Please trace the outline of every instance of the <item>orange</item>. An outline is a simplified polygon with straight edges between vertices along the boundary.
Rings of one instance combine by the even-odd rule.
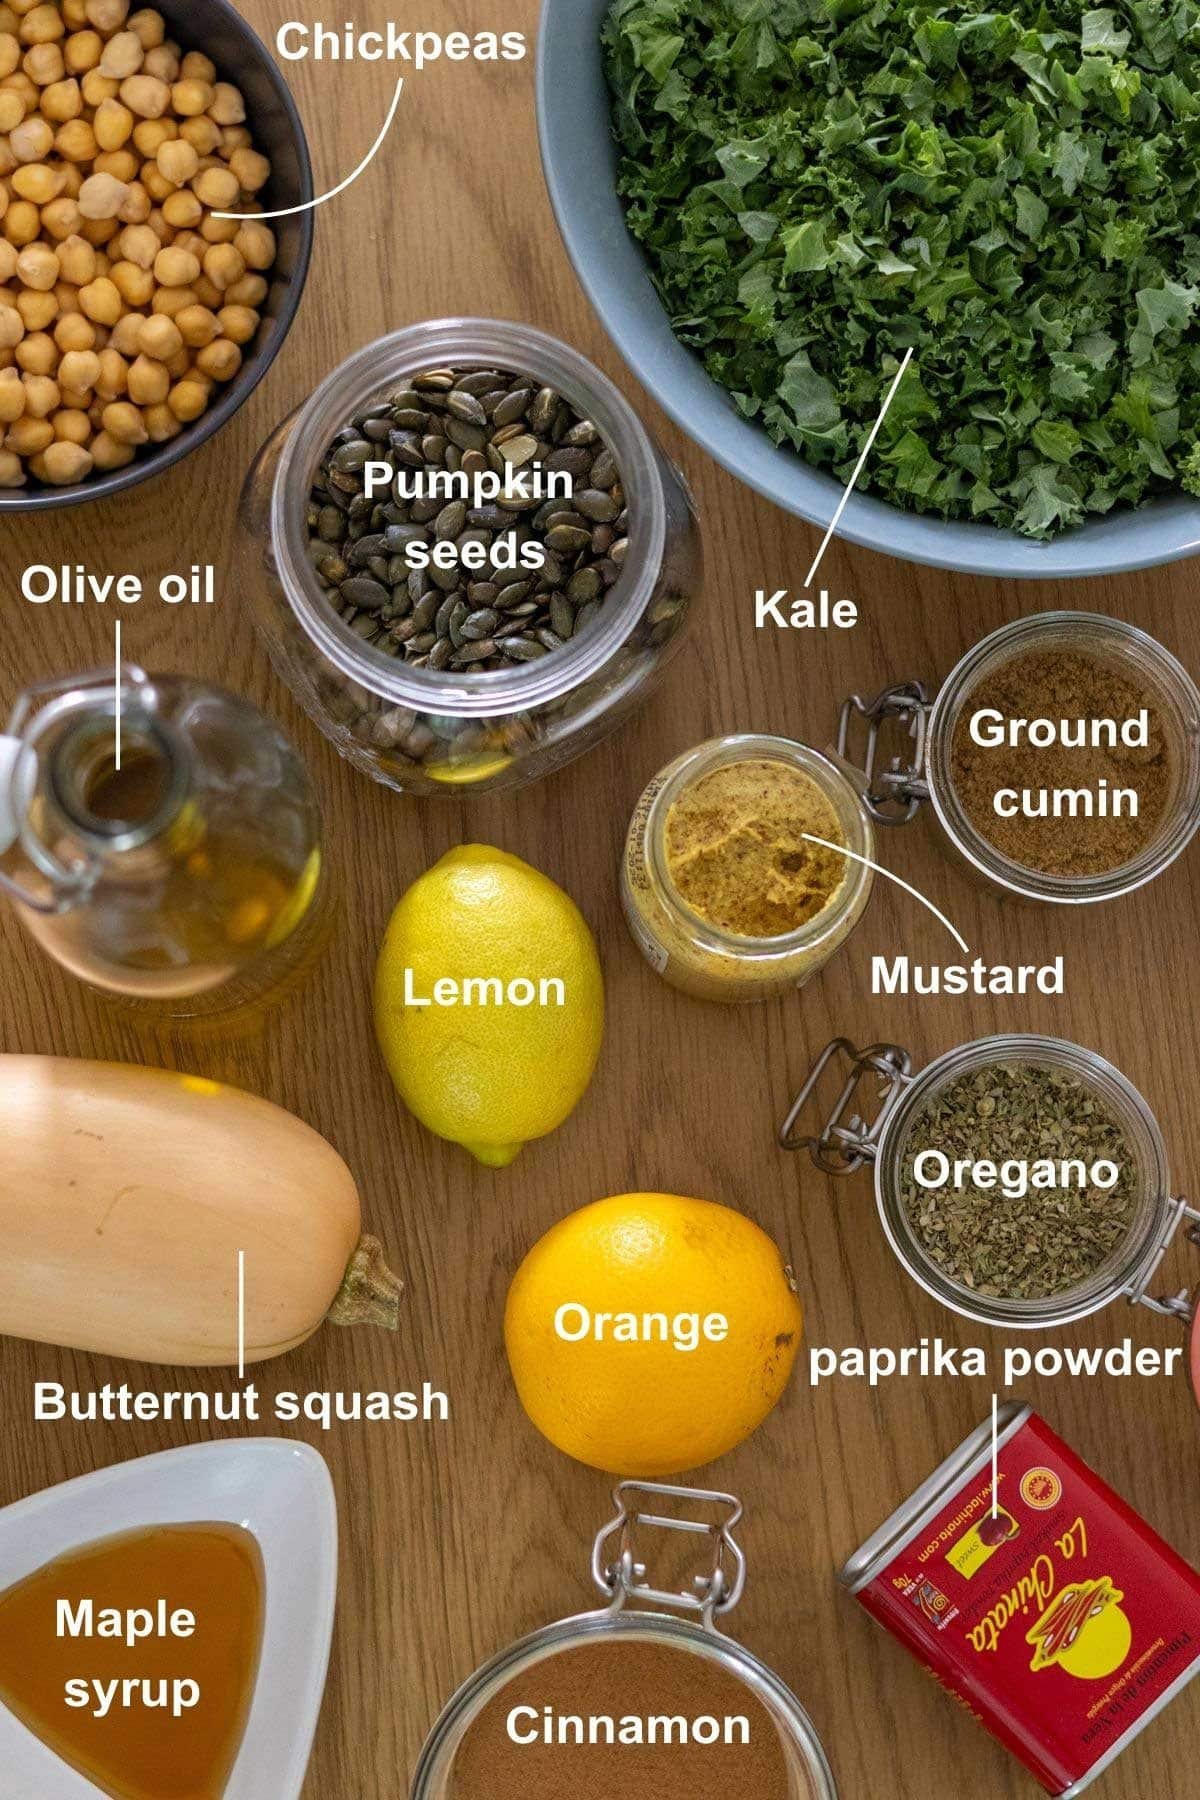
[[[726,1454],[752,1434],[776,1406],[786,1387],[800,1345],[803,1317],[790,1272],[770,1238],[746,1216],[710,1201],[663,1194],[628,1194],[599,1201],[565,1218],[533,1246],[512,1283],[506,1309],[504,1338],[521,1404],[534,1424],[558,1448],[582,1463],[621,1477],[657,1478],[697,1467]]]

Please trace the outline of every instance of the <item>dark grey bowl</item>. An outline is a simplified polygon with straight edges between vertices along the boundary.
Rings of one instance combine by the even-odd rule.
[[[313,177],[305,134],[294,100],[272,55],[229,0],[153,0],[184,48],[198,50],[213,58],[221,77],[236,84],[247,101],[248,122],[257,146],[272,162],[272,178],[260,197],[266,211],[295,207],[313,198]],[[246,401],[277,356],[294,319],[308,273],[314,234],[312,210],[271,223],[280,247],[259,331],[235,379],[219,391],[217,401],[201,419],[167,444],[147,448],[125,469],[92,477],[72,487],[0,491],[0,513],[26,512],[68,506],[109,497],[163,473],[214,437]]]

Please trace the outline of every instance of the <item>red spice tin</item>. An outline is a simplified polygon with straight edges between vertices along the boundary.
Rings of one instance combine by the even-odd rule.
[[[1081,1794],[1200,1671],[1200,1577],[1027,1407],[1009,1405],[1000,1414],[997,1491],[993,1500],[992,1423],[982,1425],[848,1563],[840,1578],[870,1612],[1031,1771],[1049,1794],[1062,1797]]]

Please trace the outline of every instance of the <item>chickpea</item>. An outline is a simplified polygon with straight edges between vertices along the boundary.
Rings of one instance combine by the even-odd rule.
[[[167,196],[163,201],[162,210],[164,221],[174,229],[186,229],[199,225],[205,216],[200,202],[190,190],[182,189]]]
[[[0,307],[0,348],[10,350],[19,345],[25,335],[25,324],[15,307],[5,305]]]
[[[161,14],[151,9],[143,9],[128,18],[128,29],[136,33],[144,49],[148,50],[161,46],[165,37],[165,23]]]
[[[14,367],[0,371],[0,424],[7,426],[13,424],[25,414],[25,394],[23,381],[18,371]]]
[[[92,436],[92,427],[86,409],[68,407],[64,405],[50,417],[55,431],[56,439],[60,441],[86,444]]]
[[[132,113],[118,99],[104,99],[97,108],[93,125],[96,141],[102,150],[118,150],[124,146],[133,132],[135,121]]]
[[[153,49],[147,53],[143,68],[144,72],[164,81],[169,87],[178,80],[180,69],[180,58],[178,46],[166,41],[162,46]]]
[[[236,206],[240,195],[240,187],[236,176],[227,168],[215,166],[203,170],[192,184],[193,190],[204,205],[215,210],[226,210]]]
[[[55,4],[45,3],[26,10],[19,34],[21,42],[32,45],[48,44],[61,39],[65,34],[65,27],[60,10]]]
[[[29,332],[16,347],[15,354],[17,363],[25,373],[36,375],[49,375],[55,372],[61,358],[52,338],[42,332]]]
[[[12,280],[15,276],[19,251],[7,239],[0,237],[0,283],[6,283]]]
[[[194,349],[200,349],[210,344],[220,336],[220,327],[216,316],[208,309],[198,304],[192,304],[175,314],[174,321],[183,339],[184,344]]]
[[[41,109],[44,116],[53,123],[60,124],[78,118],[83,109],[83,101],[78,81],[71,79],[61,79],[46,87],[41,100]]]
[[[20,248],[35,241],[40,233],[40,215],[38,209],[33,203],[25,201],[14,201],[9,206],[4,217],[3,229],[8,241]]]
[[[22,250],[18,258],[17,274],[26,288],[46,293],[54,288],[60,277],[60,266],[58,256],[47,246],[41,243],[33,243]]]
[[[242,350],[234,343],[221,338],[199,351],[196,357],[196,368],[211,379],[221,383],[231,381],[241,368],[243,360]]]
[[[78,287],[85,286],[96,277],[96,250],[79,235],[72,235],[59,247],[58,256],[60,271],[63,277]]]
[[[142,181],[153,202],[161,205],[175,190],[170,182],[164,178],[156,164],[148,162],[143,166]]]
[[[257,194],[268,182],[272,173],[270,161],[264,156],[250,148],[236,148],[230,158],[230,167],[244,192]]]
[[[137,122],[133,135],[134,147],[145,160],[153,160],[162,144],[177,139],[179,135],[179,122],[169,116],[158,119],[142,119]]]
[[[144,417],[146,428],[151,442],[157,444],[165,443],[178,436],[183,431],[183,424],[165,403],[147,408]]]
[[[6,34],[0,35],[0,79],[4,79],[14,73],[19,66],[21,58],[21,50],[17,36]]]
[[[129,190],[117,217],[123,225],[145,223],[149,218],[153,205],[151,197],[143,184],[139,181],[129,182]]]
[[[128,306],[140,309],[147,307],[153,296],[155,284],[152,272],[127,261],[117,261],[110,271],[110,279]]]
[[[22,69],[19,69],[4,80],[2,85],[5,91],[15,93],[22,101],[27,113],[36,111],[40,97],[39,88]]]
[[[209,406],[209,390],[188,376],[171,389],[167,403],[176,418],[185,424],[194,422],[202,416]]]
[[[84,446],[84,440],[60,438],[48,446],[42,457],[41,477],[50,485],[61,486],[73,485],[85,479],[92,471],[94,464],[93,454]]]
[[[19,197],[33,202],[43,208],[57,198],[61,190],[63,178],[61,171],[43,163],[31,163],[23,165],[13,172],[11,187]]]
[[[234,241],[248,268],[254,271],[262,271],[273,267],[277,254],[277,245],[274,232],[267,226],[257,221],[249,221],[242,224]]]
[[[26,111],[25,103],[19,94],[10,90],[2,90],[0,94],[0,132],[7,134],[17,127],[24,118]]]
[[[28,50],[22,62],[23,70],[38,88],[46,89],[63,80],[66,72],[62,51],[57,43],[41,43]]]
[[[113,151],[101,151],[94,160],[92,173],[109,175],[126,187],[130,186],[139,173],[140,161],[129,147]]]
[[[103,472],[110,472],[127,466],[135,460],[136,451],[132,445],[120,443],[107,432],[101,431],[90,446],[94,467]]]
[[[90,176],[83,184],[79,198],[79,209],[85,219],[94,221],[115,219],[128,193],[128,184],[109,173],[103,172]]]
[[[172,88],[171,99],[174,110],[181,117],[196,117],[207,114],[215,99],[215,86],[205,81],[191,76],[177,81]]]
[[[54,133],[48,121],[37,115],[23,120],[9,132],[9,147],[17,163],[30,163],[41,162],[51,151],[54,141]]]
[[[208,113],[218,126],[234,126],[244,123],[246,118],[245,103],[239,90],[230,84],[217,82],[214,88],[214,95]]]
[[[114,80],[104,76],[95,68],[86,72],[81,82],[81,92],[86,106],[98,108],[107,100],[115,100],[119,93],[120,84]]]
[[[60,307],[55,292],[26,289],[17,297],[16,306],[26,326],[27,332],[38,333],[44,332],[58,318]]]
[[[139,332],[138,346],[141,354],[157,362],[166,364],[184,348],[183,336],[176,321],[160,314],[152,316],[143,323]]]
[[[244,126],[222,128],[220,153],[226,162],[230,162],[235,151],[253,148],[253,140],[250,131]]]
[[[209,213],[204,218],[200,228],[200,234],[208,244],[231,244],[235,242],[241,223],[235,218],[219,218]]]
[[[46,418],[60,406],[60,390],[56,381],[48,376],[26,375],[23,383],[25,394],[25,415],[39,419]]]
[[[68,162],[75,164],[90,164],[97,154],[97,143],[93,125],[82,118],[65,122],[55,136],[54,147],[58,154]],[[64,171],[68,179],[74,171]]]
[[[73,75],[81,76],[98,67],[103,53],[103,40],[97,32],[88,30],[74,33],[65,40],[64,47],[64,64]]]
[[[26,459],[30,459],[45,450],[54,440],[54,430],[48,420],[23,416],[13,424],[5,440],[5,447]]]
[[[105,407],[102,417],[103,430],[118,443],[141,445],[149,440],[139,408],[127,401],[115,401]]]
[[[224,304],[224,293],[206,276],[202,274],[193,285],[198,302],[211,310],[215,312]]]
[[[75,234],[83,219],[76,200],[63,197],[42,208],[41,220],[44,233],[60,242]]]
[[[186,141],[192,144],[200,157],[210,156],[217,150],[221,140],[220,130],[210,117],[184,119],[180,127],[180,136]]]
[[[199,259],[189,250],[173,246],[160,250],[154,264],[154,276],[161,286],[168,288],[190,286],[200,274],[201,266]]]
[[[119,352],[129,362],[139,354],[139,336],[141,327],[145,324],[148,315],[143,312],[133,312],[125,314],[111,330],[109,342],[112,348]]]
[[[88,318],[99,324],[111,326],[117,322],[125,309],[122,297],[117,287],[106,277],[100,277],[80,290],[80,308]]]
[[[60,386],[70,391],[89,393],[94,390],[100,375],[100,358],[93,350],[81,351],[70,351],[63,357],[59,371]]]
[[[194,288],[188,287],[162,287],[156,292],[152,305],[152,312],[174,318],[182,311],[196,304],[197,300]]]
[[[120,398],[126,392],[128,368],[126,360],[114,349],[107,347],[99,353],[100,372],[95,385],[96,395],[106,402]]]
[[[148,224],[128,225],[118,236],[114,246],[122,260],[131,263],[144,270],[150,270],[160,247],[157,236]]]
[[[175,187],[181,188],[191,182],[198,172],[200,159],[194,147],[185,140],[177,138],[161,145],[157,152],[156,160],[159,173]]]
[[[0,489],[17,489],[25,485],[27,479],[23,465],[19,457],[13,451],[3,450],[0,454]]]
[[[102,33],[108,34],[117,31],[124,25],[130,11],[130,0],[86,0],[85,15],[89,23]]]
[[[128,78],[120,84],[120,98],[130,111],[141,118],[154,119],[160,118],[166,112],[171,100],[171,90],[166,82],[152,75],[140,74]]]
[[[126,30],[116,34],[106,42],[100,64],[101,72],[108,77],[123,80],[136,74],[142,67],[146,51],[136,33]]]
[[[195,80],[212,85],[217,81],[217,71],[214,62],[204,53],[197,51],[189,51],[182,59],[180,73],[183,79]]]
[[[120,225],[117,219],[94,220],[84,219],[79,233],[99,251],[119,232]]]
[[[166,403],[172,384],[170,374],[164,365],[141,354],[134,362],[129,371],[129,392],[131,400],[144,407]]]

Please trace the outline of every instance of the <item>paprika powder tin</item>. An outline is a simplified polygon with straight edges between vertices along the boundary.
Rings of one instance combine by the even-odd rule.
[[[495,1697],[540,1662],[599,1641],[620,1646],[651,1642],[709,1661],[746,1687],[763,1708],[777,1731],[795,1800],[838,1800],[834,1777],[815,1728],[799,1701],[767,1665],[724,1633],[720,1622],[738,1605],[745,1588],[747,1562],[734,1534],[744,1512],[741,1503],[731,1495],[672,1486],[626,1481],[615,1490],[616,1516],[597,1536],[592,1557],[592,1577],[608,1603],[600,1610],[562,1620],[517,1641],[482,1666],[449,1701],[421,1753],[410,1792],[410,1800],[443,1800],[453,1792],[454,1762],[470,1731]],[[690,1590],[677,1593],[651,1585],[642,1556],[648,1534],[661,1531],[707,1541],[709,1565],[693,1578]]]
[[[928,805],[933,809],[944,841],[980,883],[1030,902],[1076,905],[1094,903],[1126,895],[1158,877],[1186,850],[1200,829],[1200,692],[1184,667],[1165,647],[1139,628],[1101,615],[1056,611],[1018,620],[989,635],[963,657],[931,700],[929,685],[917,680],[895,683],[870,700],[854,695],[841,708],[836,752],[843,766],[860,777],[864,805],[877,825],[906,825]],[[1175,768],[1173,788],[1153,838],[1132,861],[1103,874],[1072,875],[1043,872],[1011,861],[974,827],[957,793],[953,775],[953,749],[957,726],[973,695],[988,678],[1019,657],[1038,651],[1100,659],[1146,688],[1154,697]]]
[[[893,1252],[915,1282],[948,1309],[982,1324],[1021,1330],[1059,1328],[1094,1314],[1120,1299],[1190,1324],[1194,1304],[1189,1292],[1156,1296],[1151,1291],[1166,1257],[1181,1232],[1200,1245],[1200,1211],[1173,1192],[1164,1134],[1146,1100],[1119,1069],[1091,1050],[1067,1041],[1025,1033],[980,1038],[947,1052],[917,1072],[906,1049],[886,1042],[861,1050],[842,1037],[831,1042],[819,1056],[779,1132],[778,1142],[785,1151],[808,1150],[815,1165],[827,1175],[850,1175],[872,1164],[878,1215]],[[1123,1128],[1135,1163],[1136,1203],[1128,1232],[1105,1262],[1079,1284],[1043,1298],[1021,1299],[980,1293],[953,1279],[927,1252],[908,1217],[901,1193],[905,1148],[910,1122],[929,1098],[970,1073],[1006,1063],[1035,1065],[1057,1071],[1079,1082],[1106,1105]],[[845,1070],[844,1084],[828,1116],[815,1106],[817,1090],[828,1070]],[[878,1096],[870,1119],[863,1092],[874,1087]]]
[[[1026,1405],[1001,1408],[993,1485],[993,1431],[985,1422],[845,1565],[841,1583],[1056,1797],[1078,1796],[1116,1760],[1138,1734],[1200,1673],[1200,1577]]]

